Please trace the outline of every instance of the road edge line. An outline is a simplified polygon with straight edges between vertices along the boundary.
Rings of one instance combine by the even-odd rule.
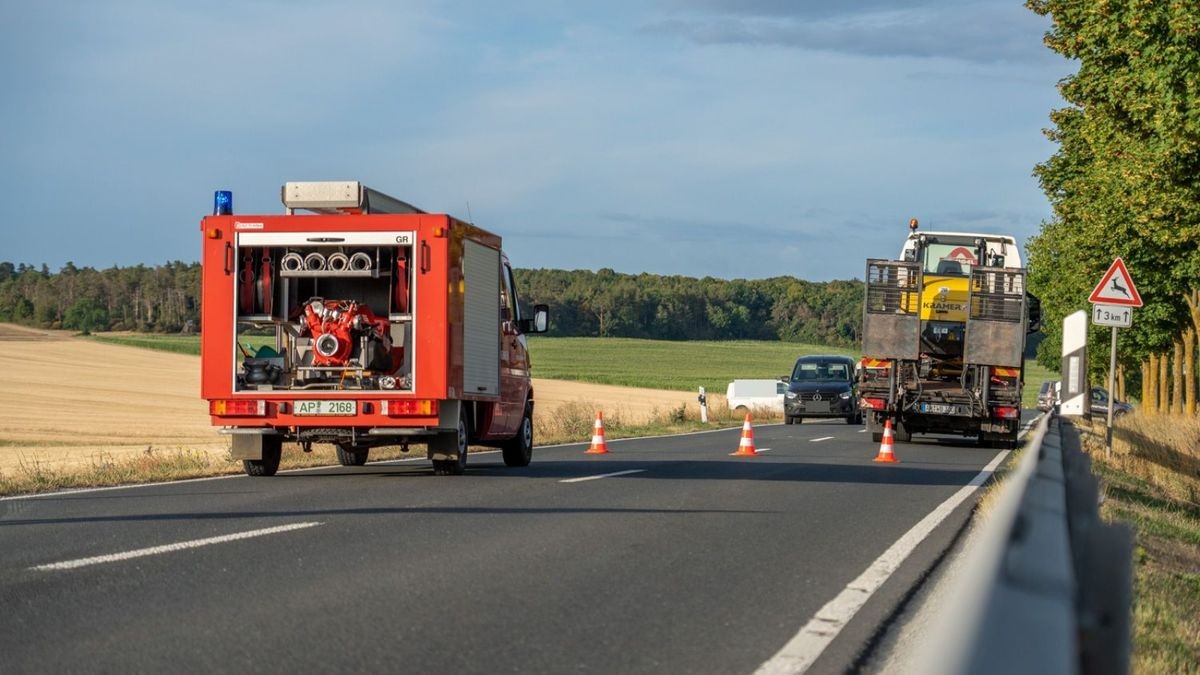
[[[998,453],[973,479],[936,507],[905,533],[836,596],[822,607],[779,651],[755,670],[755,675],[799,674],[806,672],[870,598],[891,576],[908,557],[952,512],[989,479],[1011,451],[1005,450]]]

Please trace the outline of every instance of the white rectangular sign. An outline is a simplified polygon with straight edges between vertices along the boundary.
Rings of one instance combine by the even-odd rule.
[[[1090,387],[1087,375],[1087,340],[1088,316],[1085,311],[1079,310],[1064,318],[1063,323],[1062,352],[1062,372],[1064,377],[1062,383],[1060,413],[1065,416],[1084,416],[1090,413]]]
[[[1133,307],[1129,306],[1125,306],[1102,304],[1094,304],[1092,314],[1092,324],[1095,325],[1121,327],[1127,328],[1131,326],[1132,321]]]

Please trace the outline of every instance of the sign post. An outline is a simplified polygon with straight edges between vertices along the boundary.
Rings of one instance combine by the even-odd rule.
[[[1093,303],[1092,324],[1111,326],[1111,346],[1108,385],[1106,444],[1106,454],[1111,456],[1112,448],[1113,412],[1115,397],[1115,380],[1117,337],[1118,327],[1131,327],[1133,308],[1142,306],[1143,302],[1121,257],[1117,257],[1091,293],[1088,301]]]

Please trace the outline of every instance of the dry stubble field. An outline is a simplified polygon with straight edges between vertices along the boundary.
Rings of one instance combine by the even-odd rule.
[[[206,405],[199,397],[199,358],[192,356],[105,344],[73,337],[67,332],[36,330],[0,323],[0,431],[0,475],[11,475],[23,465],[38,464],[56,470],[87,466],[103,460],[125,458],[153,450],[191,450],[222,457],[228,444],[210,425]],[[683,404],[695,405],[694,395],[686,392],[635,388],[535,379],[538,417],[551,414],[562,404],[583,401],[629,423],[639,423]]]

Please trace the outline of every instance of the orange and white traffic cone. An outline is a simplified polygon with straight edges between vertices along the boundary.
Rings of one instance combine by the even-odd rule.
[[[894,437],[891,419],[886,420],[879,453],[873,461],[884,463],[900,463],[894,453]]]
[[[602,418],[602,411],[598,411],[594,425],[594,429],[590,448],[584,454],[605,454],[609,453],[605,440]]]
[[[754,443],[753,432],[751,425],[751,414],[746,414],[738,449],[734,453],[730,453],[731,456],[756,456],[757,454]]]

